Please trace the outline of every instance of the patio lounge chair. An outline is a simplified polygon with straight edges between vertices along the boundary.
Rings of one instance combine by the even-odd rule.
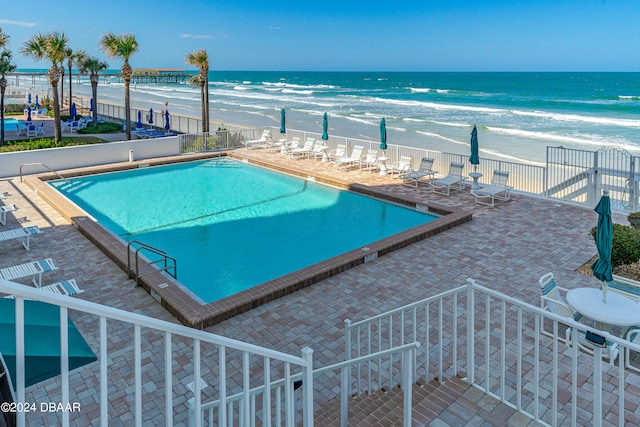
[[[293,150],[300,148],[300,138],[298,137],[293,137],[291,141],[286,142],[285,145],[283,145],[281,153],[288,154]]]
[[[68,280],[41,287],[41,290],[60,295],[73,296],[85,291],[81,290],[74,279]]]
[[[30,226],[0,232],[0,242],[10,240],[19,239],[26,250],[29,251],[30,249],[30,236],[38,234],[42,232],[37,226]]]
[[[362,157],[359,163],[360,165],[360,171],[364,168],[372,171],[379,168],[378,159],[378,150],[369,149],[364,157]]]
[[[583,316],[567,304],[560,291],[566,292],[566,289],[558,287],[555,279],[553,273],[547,273],[538,280],[542,291],[541,302],[541,308],[542,308],[560,316],[580,322]],[[572,327],[567,327],[564,338],[559,338],[559,340],[564,341],[567,346],[571,346],[572,342],[572,333],[576,332],[577,343],[579,348],[593,355],[594,345],[586,339],[586,330],[576,330]],[[617,344],[607,340],[606,347],[602,349],[602,356],[607,359],[612,366],[619,353],[619,348]],[[542,333],[548,336],[552,336],[552,334],[545,331],[542,324],[541,329]],[[585,328],[589,327],[585,324]]]
[[[478,189],[472,189],[471,192],[475,197],[476,203],[482,204],[493,207],[496,199],[499,200],[506,201],[510,200],[510,191],[512,187],[508,187],[507,183],[509,176],[509,172],[497,170],[495,170],[490,185],[482,185],[482,187]],[[485,199],[490,199],[490,203],[483,200]]]
[[[346,170],[350,166],[354,165],[359,164],[361,159],[364,147],[360,145],[355,145],[350,156],[336,159],[335,163],[338,169],[344,168]]]
[[[47,258],[18,265],[0,269],[0,278],[10,281],[30,276],[32,277],[32,281],[36,287],[41,287],[42,283],[42,274],[59,269],[53,262],[51,258]]]
[[[434,178],[436,171],[431,170],[435,159],[427,158],[422,158],[420,166],[418,170],[408,172],[400,175],[400,177],[403,181],[403,185],[418,188],[418,183],[425,178]]]
[[[409,172],[411,169],[412,158],[409,156],[401,156],[399,160],[392,164],[387,166],[387,170],[389,170],[392,177],[394,173],[398,173],[398,178],[401,174]]]
[[[328,152],[329,159],[333,164],[337,160],[346,156],[347,147],[346,144],[338,144],[336,148]]]
[[[310,154],[309,157],[313,157],[317,160],[319,158],[321,159],[324,155],[326,149],[328,149],[328,148],[323,140],[316,140],[313,146]]]
[[[295,158],[300,158],[305,157],[309,158],[313,151],[313,147],[315,143],[315,138],[311,137],[307,137],[306,141],[302,147],[292,149],[289,153],[290,157]]]
[[[449,195],[451,189],[463,190],[465,185],[462,173],[464,165],[460,163],[452,162],[449,169],[448,175],[436,181],[429,182],[432,188],[432,191],[440,194]]]
[[[267,138],[271,139],[271,131],[268,129],[264,129],[261,136],[259,139],[255,140],[242,141],[242,144],[247,148],[255,149],[260,148],[265,148],[268,146],[267,143]]]
[[[3,205],[1,206],[0,207],[0,222],[2,225],[6,225],[6,221],[7,213],[10,212],[17,210],[17,207],[14,205]]]

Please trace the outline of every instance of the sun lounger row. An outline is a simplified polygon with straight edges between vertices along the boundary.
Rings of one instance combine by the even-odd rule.
[[[11,212],[17,210],[17,207],[14,205],[3,205],[1,206],[0,207],[0,222],[2,225],[6,225],[7,212]]]
[[[0,278],[10,281],[31,276],[33,284],[37,287],[42,287],[42,275],[47,272],[54,271],[58,269],[51,258],[50,258],[29,262],[18,265],[0,269]]]
[[[44,291],[60,295],[73,296],[85,291],[81,290],[74,279],[63,281],[42,287],[40,288]]]
[[[0,242],[4,241],[15,240],[20,240],[24,248],[28,251],[30,250],[30,237],[37,234],[42,233],[38,226],[30,226],[0,232]]]

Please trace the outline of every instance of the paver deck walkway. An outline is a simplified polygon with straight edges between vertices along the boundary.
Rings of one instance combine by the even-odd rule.
[[[495,208],[477,205],[469,191],[455,192],[449,197],[430,193],[425,188],[413,189],[401,186],[398,179],[360,171],[337,172],[333,165],[310,160],[289,160],[278,154],[247,152],[246,156],[261,156],[316,173],[339,173],[353,181],[401,192],[410,192],[420,199],[474,211],[472,221],[350,270],[208,328],[210,332],[296,355],[306,346],[313,348],[315,366],[325,366],[343,359],[343,323],[345,319],[359,320],[415,301],[463,284],[468,277],[475,278],[478,283],[535,305],[539,304],[540,290],[536,280],[543,274],[552,270],[563,287],[599,286],[597,280],[577,273],[576,269],[597,253],[588,231],[596,224],[597,214],[592,210],[557,202],[515,194],[510,202],[498,202]],[[0,246],[0,267],[51,257],[60,268],[48,276],[46,284],[73,278],[85,292],[76,297],[166,320],[175,321],[152,297],[134,285],[121,270],[47,204],[17,179],[0,180],[0,192],[11,192],[5,203],[17,205],[19,209],[8,216],[7,229],[19,225],[38,225],[45,232],[33,238],[30,252],[25,254],[19,245],[5,242]],[[131,414],[124,407],[132,403],[125,390],[110,389],[112,415],[116,416],[111,425],[129,425]],[[78,386],[86,391],[75,397],[87,408],[96,408],[97,391],[93,373],[85,378],[81,373],[73,376],[71,387]],[[37,401],[56,400],[50,395],[58,392],[56,380],[52,379],[29,389],[29,399]],[[163,412],[164,395],[159,390],[146,389],[145,402],[152,402],[144,410]],[[93,320],[80,318],[75,321],[95,351],[98,347]],[[130,330],[110,335],[110,352],[128,345],[132,339]],[[72,416],[75,425],[96,425],[97,410],[93,409]],[[188,378],[174,386],[174,395],[185,400]],[[120,369],[123,377],[132,377],[130,362],[119,365],[114,361],[114,369]],[[161,360],[161,345],[156,349],[148,349],[142,357]],[[176,416],[176,424],[187,423],[187,404]],[[53,414],[40,414],[39,422],[50,424],[57,420]],[[628,386],[637,388],[639,380],[631,378]],[[625,223],[624,216],[615,216],[613,221]],[[627,408],[639,414],[638,408]]]

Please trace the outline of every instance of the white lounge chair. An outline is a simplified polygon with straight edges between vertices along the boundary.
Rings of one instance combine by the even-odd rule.
[[[11,212],[17,210],[17,207],[14,205],[3,205],[1,206],[0,207],[0,222],[2,225],[6,225],[7,212]]]
[[[408,172],[400,175],[400,177],[403,181],[403,185],[418,188],[418,183],[422,180],[426,178],[434,178],[436,171],[431,170],[435,159],[427,158],[422,158],[420,166],[418,170]]]
[[[48,292],[60,295],[73,296],[85,291],[81,290],[74,279],[64,281],[60,282],[41,287],[42,290]]]
[[[476,203],[483,204],[489,206],[494,207],[496,198],[498,200],[506,201],[510,200],[510,191],[512,187],[508,186],[507,183],[509,176],[509,172],[497,170],[494,170],[493,176],[490,185],[482,185],[482,187],[478,189],[472,189],[471,192],[475,197]],[[490,203],[483,200],[485,199],[490,199]]]
[[[347,148],[346,144],[338,144],[336,148],[332,150],[328,153],[329,160],[333,163],[339,159],[345,157],[346,155]]]
[[[285,143],[282,148],[282,153],[287,154],[296,149],[300,148],[300,138],[298,137],[293,137],[292,140]]]
[[[409,172],[411,169],[412,158],[409,156],[401,156],[399,160],[391,165],[387,165],[387,169],[393,177],[393,173],[397,173],[399,177],[401,174]]]
[[[566,289],[558,287],[555,279],[553,273],[547,273],[538,280],[542,291],[541,302],[541,308],[566,318],[580,322],[583,316],[567,304],[560,291],[566,292]],[[586,330],[589,326],[585,324],[585,330],[579,329],[577,330],[573,327],[567,327],[564,338],[558,337],[560,341],[564,341],[568,347],[572,345],[572,334],[575,333],[579,348],[593,355],[594,345],[586,339]],[[602,357],[608,359],[612,366],[619,353],[619,348],[617,344],[607,340],[606,339],[605,346],[602,350]],[[541,325],[541,332],[549,337],[553,335],[545,330],[543,325]]]
[[[371,172],[375,169],[379,168],[378,159],[378,150],[369,149],[364,157],[362,157],[359,163],[360,165],[360,170],[368,168]]]
[[[304,146],[292,149],[289,152],[290,157],[295,158],[310,157],[313,151],[313,147],[315,143],[315,138],[311,137],[307,137],[306,142],[305,140]]]
[[[364,147],[359,145],[355,145],[350,156],[336,159],[335,163],[338,169],[344,168],[346,170],[350,166],[354,165],[359,164],[363,153]]]
[[[41,287],[42,283],[42,274],[48,272],[57,270],[58,268],[53,262],[51,258],[47,258],[18,265],[0,269],[0,278],[9,281],[31,276],[32,277],[32,281],[36,287]]]
[[[325,150],[328,149],[328,148],[323,140],[316,140],[313,146],[311,153],[310,153],[309,157],[313,157],[317,160],[319,158],[321,159],[324,155],[325,154]]]
[[[430,182],[429,183],[432,189],[432,191],[440,194],[449,195],[451,189],[463,190],[465,185],[464,180],[462,176],[462,172],[464,168],[464,165],[460,163],[452,162],[449,169],[448,175],[438,180]]]
[[[30,236],[38,234],[42,232],[37,226],[30,226],[0,232],[0,242],[10,240],[19,239],[26,250],[29,251],[30,249]]]
[[[267,138],[271,139],[271,131],[268,129],[264,129],[261,136],[259,139],[255,140],[242,141],[242,144],[247,148],[253,148],[251,149],[260,148],[265,148],[268,146],[267,143]]]

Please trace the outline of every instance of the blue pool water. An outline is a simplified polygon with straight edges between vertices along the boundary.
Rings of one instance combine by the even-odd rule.
[[[70,183],[55,180],[51,184],[108,229],[127,240],[139,240],[163,250],[177,259],[179,281],[207,304],[273,279],[430,221],[436,217],[392,204],[285,175],[229,159],[222,159],[178,164],[75,178]]]
[[[5,118],[4,121],[4,127],[5,131],[12,130],[16,130],[19,122],[18,120],[11,118]]]

